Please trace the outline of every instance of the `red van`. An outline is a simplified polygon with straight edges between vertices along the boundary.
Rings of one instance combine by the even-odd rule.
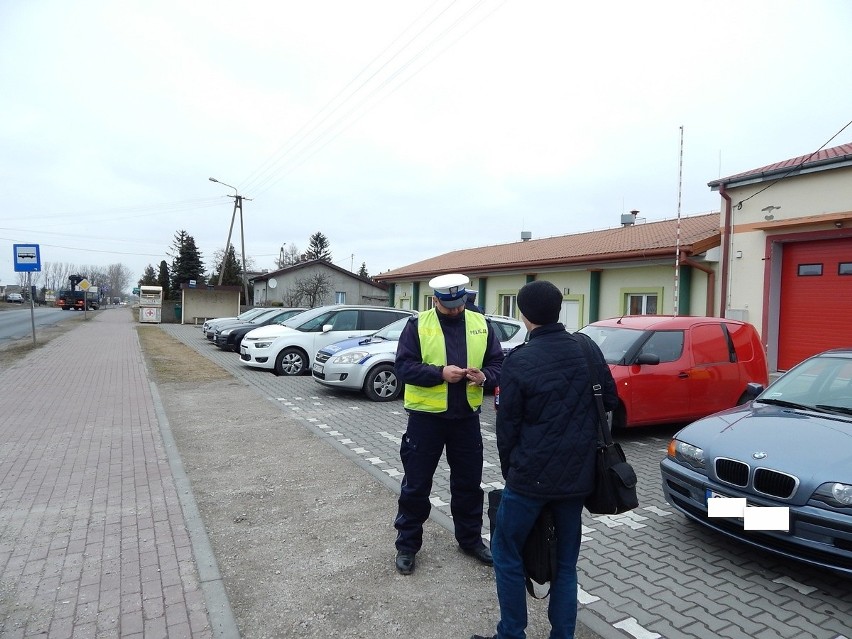
[[[594,322],[580,330],[599,344],[617,385],[620,402],[613,414],[613,429],[656,424],[689,422],[748,401],[756,394],[750,383],[768,386],[768,369],[764,350],[757,332],[751,324],[722,318],[681,316],[627,316]]]

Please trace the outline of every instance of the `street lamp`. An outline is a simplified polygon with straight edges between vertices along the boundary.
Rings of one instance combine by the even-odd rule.
[[[212,177],[208,177],[209,181],[227,186],[235,191],[234,200],[234,209],[227,239],[222,263],[220,267],[220,271],[218,283],[221,287],[223,281],[224,267],[228,256],[235,217],[238,209],[240,214],[241,249],[242,255],[242,276],[246,305],[249,301],[247,282],[247,277],[245,257],[245,251],[243,221],[242,204],[243,196],[239,195],[237,188],[220,181]]]

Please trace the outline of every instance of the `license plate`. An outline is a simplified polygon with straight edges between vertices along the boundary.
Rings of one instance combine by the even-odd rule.
[[[734,498],[706,489],[705,493],[706,497],[709,517],[716,517],[733,518],[742,523],[745,530],[764,531],[775,531],[790,532],[790,520],[789,507],[766,507],[751,503],[741,498]]]
[[[240,352],[241,356],[246,356],[248,355],[246,347],[242,347],[241,345]]]
[[[313,366],[313,371],[319,374],[322,374],[324,369],[323,365],[315,363]]]

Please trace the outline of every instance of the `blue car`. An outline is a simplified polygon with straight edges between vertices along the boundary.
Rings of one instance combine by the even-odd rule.
[[[852,576],[852,349],[837,349],[811,357],[785,373],[749,403],[693,422],[675,435],[668,447],[667,456],[661,463],[662,485],[666,501],[687,517],[704,526],[757,548]]]

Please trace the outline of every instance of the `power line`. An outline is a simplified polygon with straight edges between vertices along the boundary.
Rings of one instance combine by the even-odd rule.
[[[275,173],[267,174],[254,188],[265,186],[257,195],[266,191],[303,164],[363,117],[382,100],[386,99],[435,60],[442,54],[505,4],[505,1],[484,16],[452,42],[398,84],[390,91],[366,107],[355,118],[344,124],[346,118],[351,117],[379,92],[386,87],[426,53],[434,45],[447,37],[452,31],[456,29],[486,1],[479,0],[446,28],[429,41],[368,93],[364,98],[320,132],[301,149],[296,152],[291,148],[276,161],[276,165],[286,160],[286,164]],[[391,61],[401,56],[402,52],[407,48],[441,16],[448,10],[448,6],[413,37],[386,63],[378,71],[385,69]],[[346,103],[351,102],[355,94],[377,75],[378,70],[364,82],[337,107],[307,133],[313,132]]]
[[[807,156],[788,171],[762,189],[737,203],[737,209],[741,210],[743,204],[754,197],[762,193],[802,168],[810,159],[821,151],[848,127],[852,124],[851,120],[839,130],[820,147],[818,149]]]
[[[377,61],[409,30],[439,2],[437,0],[413,21],[339,91],[304,124],[268,159],[245,180],[239,187],[245,192],[252,189],[257,189],[264,185],[270,176],[262,177],[264,173],[268,172],[286,156],[287,147],[293,147],[306,137],[317,128],[336,111],[340,108],[359,91],[386,66],[412,41],[418,37],[439,17],[449,9],[456,0],[450,3],[437,17],[418,32],[415,36],[376,71],[360,84],[353,92],[312,127],[303,134],[304,130],[326,110],[360,77]],[[269,167],[265,168],[276,155],[282,155],[279,159],[273,161]]]

